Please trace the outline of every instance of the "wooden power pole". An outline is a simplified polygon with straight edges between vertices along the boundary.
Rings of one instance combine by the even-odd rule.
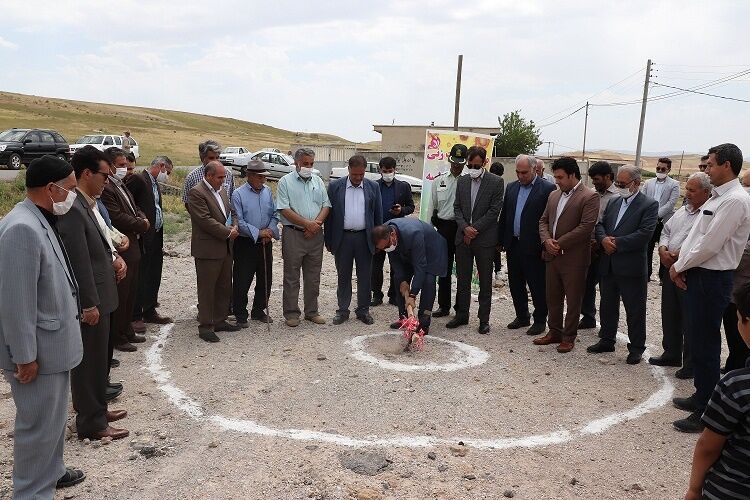
[[[456,87],[455,103],[454,118],[454,123],[453,128],[456,132],[458,129],[459,118],[460,96],[461,83],[462,67],[463,55],[459,55],[458,58],[457,74]]]
[[[635,166],[640,166],[643,135],[645,120],[646,106],[648,98],[648,94],[651,72],[652,61],[649,58],[647,62],[646,72],[643,95],[639,129],[635,161]]]

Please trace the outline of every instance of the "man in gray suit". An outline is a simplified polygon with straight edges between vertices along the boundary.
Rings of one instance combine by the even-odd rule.
[[[111,427],[108,423],[127,417],[126,410],[108,411],[105,395],[108,381],[108,350],[111,317],[118,305],[117,281],[122,280],[127,272],[127,267],[121,257],[114,252],[105,224],[97,207],[96,200],[109,180],[109,163],[105,154],[90,145],[76,151],[71,160],[78,184],[77,196],[70,211],[60,219],[58,226],[61,237],[67,249],[71,265],[79,285],[82,311],[81,331],[84,353],[82,361],[71,373],[71,389],[74,408],[77,413],[76,426],[79,439],[124,438],[129,434],[128,430]]]
[[[664,224],[671,218],[675,211],[676,204],[680,191],[680,185],[678,181],[669,177],[672,162],[670,158],[664,157],[658,160],[656,170],[656,178],[647,180],[644,184],[641,190],[644,194],[658,202],[658,218],[656,227],[648,246],[648,279],[650,279],[652,272],[652,265],[654,248],[659,241]],[[660,263],[659,270],[659,275],[667,271]]]
[[[595,227],[596,239],[605,253],[600,257],[600,314],[601,326],[599,342],[586,348],[589,353],[613,352],[618,324],[621,298],[625,308],[629,340],[627,364],[639,364],[645,347],[646,331],[647,269],[646,256],[647,246],[656,225],[658,206],[656,201],[647,197],[638,190],[641,179],[640,169],[633,165],[623,165],[618,170],[615,184],[620,196],[610,200],[602,217]]]
[[[11,388],[16,408],[14,446],[13,491],[15,499],[53,499],[55,487],[71,486],[80,482],[86,477],[81,470],[64,468],[63,449],[68,409],[70,370],[82,360],[82,349],[79,324],[78,287],[64,248],[56,229],[57,217],[69,210],[75,198],[76,180],[69,163],[52,156],[45,156],[32,162],[26,172],[26,199],[14,207],[0,223],[0,361],[0,365]]]
[[[367,161],[362,155],[354,155],[348,161],[348,176],[329,183],[328,192],[331,208],[324,226],[324,240],[326,249],[334,254],[338,280],[337,294],[338,308],[332,324],[337,325],[348,320],[352,293],[352,269],[356,261],[357,273],[357,306],[355,313],[358,319],[369,326],[375,322],[369,312],[371,272],[374,249],[374,245],[368,236],[374,227],[382,224],[382,205],[379,185],[365,177]]]
[[[497,222],[503,202],[503,183],[501,178],[485,170],[487,162],[486,149],[474,145],[468,151],[467,176],[463,176],[458,179],[454,207],[457,232],[455,237],[457,281],[456,316],[445,325],[449,329],[468,324],[469,311],[471,299],[471,281],[475,260],[479,276],[479,308],[478,315],[480,323],[477,331],[482,335],[490,332],[489,319],[491,307],[493,267],[498,237]]]

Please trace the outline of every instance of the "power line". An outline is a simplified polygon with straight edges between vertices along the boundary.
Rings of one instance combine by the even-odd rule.
[[[561,121],[566,119],[580,111],[586,107],[586,103],[584,105],[578,108],[569,114],[562,117],[552,122],[538,126],[539,129],[555,124]]]
[[[680,90],[686,92],[698,94],[712,97],[735,101],[742,102],[750,103],[750,100],[743,99],[716,95],[692,90],[684,89],[677,87],[672,86],[658,83],[659,82],[651,82],[655,85]]]

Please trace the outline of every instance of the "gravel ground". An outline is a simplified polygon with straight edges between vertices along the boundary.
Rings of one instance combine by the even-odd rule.
[[[111,374],[125,384],[125,392],[111,407],[128,409],[129,417],[120,423],[131,430],[130,438],[106,444],[79,442],[72,434],[65,446],[66,464],[84,469],[89,477],[81,485],[59,492],[57,498],[106,499],[225,498],[241,499],[518,498],[681,498],[687,484],[695,436],[672,431],[671,422],[685,415],[667,402],[673,384],[676,395],[690,395],[692,382],[673,379],[673,370],[654,370],[645,362],[635,367],[624,364],[627,351],[621,342],[614,354],[590,355],[584,348],[596,340],[596,330],[580,331],[578,347],[569,355],[534,346],[524,332],[505,330],[513,315],[507,287],[495,289],[490,336],[478,336],[476,317],[468,327],[446,331],[444,318],[433,320],[432,335],[476,347],[490,355],[482,365],[449,371],[395,371],[362,360],[347,341],[357,336],[386,332],[397,311],[387,305],[371,309],[376,324],[367,326],[352,318],[341,326],[304,324],[294,329],[283,326],[280,289],[274,289],[270,312],[276,320],[269,332],[258,322],[238,333],[220,333],[221,343],[209,345],[197,338],[195,277],[188,243],[173,244],[165,265],[161,312],[178,319],[171,331],[150,327],[148,342],[135,353],[117,353],[122,365]],[[407,353],[397,335],[361,338],[364,353],[382,361],[421,367],[466,361],[470,356],[451,344],[428,338],[424,352]],[[0,499],[11,496],[13,405],[6,382],[0,383]],[[320,299],[322,313],[330,320],[336,308],[334,263],[326,254]],[[648,342],[657,346],[661,342],[657,284],[649,284]],[[275,287],[281,282],[280,246],[274,250]]]

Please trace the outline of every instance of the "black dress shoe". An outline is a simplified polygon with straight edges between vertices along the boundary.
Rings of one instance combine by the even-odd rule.
[[[702,412],[697,411],[692,413],[687,417],[673,422],[673,425],[676,430],[687,433],[701,433],[704,429],[704,425],[701,420]]]
[[[679,409],[685,411],[693,413],[694,412],[698,412],[702,409],[695,399],[694,395],[687,397],[675,397],[672,401],[674,406]]]
[[[214,326],[214,332],[234,332],[238,331],[242,329],[242,326],[234,325],[225,321],[222,321]]]
[[[391,329],[397,330],[401,328],[401,319],[390,324],[389,327]]]
[[[123,342],[125,343],[118,344],[114,346],[114,349],[124,352],[133,352],[137,351],[137,347],[132,344],[129,342]]]
[[[367,325],[371,325],[374,323],[374,319],[372,317],[368,312],[367,314],[361,315],[356,318],[360,320],[360,321]]]
[[[145,343],[146,341],[146,337],[142,335],[135,334],[127,340],[131,343]]]
[[[120,383],[116,383],[108,382],[107,386],[112,389],[122,391],[123,389],[123,384]]]
[[[349,319],[349,316],[338,313],[336,313],[333,318],[332,321],[333,325],[339,325],[343,323]]]
[[[649,364],[657,366],[666,366],[677,367],[681,366],[681,361],[677,359],[671,358],[662,355],[657,357],[650,357],[648,360]]]
[[[685,380],[694,378],[694,373],[692,368],[687,367],[683,367],[681,368],[675,372],[675,377],[682,380]]]
[[[56,489],[59,489],[73,486],[80,483],[85,479],[86,475],[82,470],[71,468],[66,468],[65,474],[57,481],[56,485]]]
[[[527,329],[526,334],[535,336],[540,335],[545,332],[546,328],[545,329],[545,324],[541,322],[534,322],[531,327]]]
[[[433,312],[432,315],[433,318],[438,318],[447,316],[450,314],[450,310],[448,309],[439,308]]]
[[[578,329],[592,329],[597,327],[596,322],[593,320],[585,318],[580,321],[578,325]]]
[[[250,316],[252,320],[258,321],[264,323],[273,323],[273,319],[264,312],[259,312],[261,313],[252,313],[251,316]]]
[[[507,325],[508,330],[509,329],[518,329],[523,327],[528,326],[531,324],[530,319],[529,317],[524,318],[520,318],[516,317],[512,322]]]
[[[605,340],[601,340],[594,344],[587,347],[587,352],[591,353],[595,353],[614,352],[615,350],[614,345],[604,341]]]
[[[459,316],[457,316],[453,318],[453,319],[446,323],[446,328],[453,329],[463,325],[467,325],[468,323],[468,318],[463,317]]]
[[[633,352],[629,353],[626,359],[626,363],[630,365],[634,365],[640,363],[642,359],[642,355],[637,353],[631,353]]]
[[[371,299],[370,306],[378,306],[383,304],[383,297],[374,297]]]
[[[199,332],[198,336],[205,341],[214,343],[220,341],[219,337],[212,331],[202,331],[204,332]]]
[[[489,334],[490,330],[490,326],[489,323],[480,323],[480,324],[477,330],[479,334]]]
[[[243,329],[245,329],[249,328],[249,323],[248,321],[244,321],[238,320],[236,323],[236,325]]]
[[[105,392],[105,399],[107,402],[111,401],[115,399],[122,393],[122,389],[115,389],[110,387],[106,387]]]
[[[120,366],[120,362],[118,359],[114,358],[110,361],[110,368],[116,368]]]

